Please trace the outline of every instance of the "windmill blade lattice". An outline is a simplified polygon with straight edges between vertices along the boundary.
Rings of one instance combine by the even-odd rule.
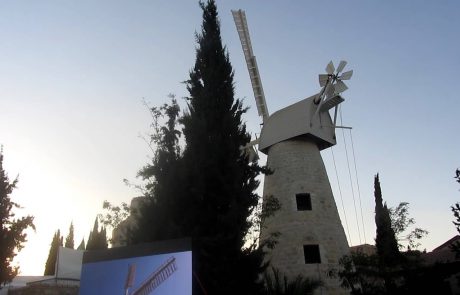
[[[232,10],[232,13],[237,30],[241,43],[243,51],[247,65],[254,94],[259,115],[262,116],[264,122],[269,116],[269,114],[266,102],[261,80],[257,64],[256,58],[253,53],[249,31],[247,24],[246,15],[243,10],[238,10],[236,11]]]
[[[327,74],[319,74],[319,83],[322,88],[321,92],[316,101],[318,103],[328,99],[341,93],[349,89],[343,81],[344,80],[349,80],[353,74],[352,70],[345,72],[341,74],[348,62],[341,60],[336,70],[332,60],[328,63],[325,70]]]
[[[342,72],[347,63],[347,62],[342,60],[342,62],[341,60],[337,69],[337,73],[338,73]]]
[[[353,73],[353,70],[349,70],[351,71],[344,72],[339,78],[341,80],[348,80],[352,77]]]

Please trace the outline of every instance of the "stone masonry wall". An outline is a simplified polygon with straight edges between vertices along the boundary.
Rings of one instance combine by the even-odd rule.
[[[331,271],[339,269],[339,259],[344,255],[349,254],[349,247],[337,209],[323,161],[316,145],[311,139],[292,139],[271,146],[269,150],[267,164],[274,173],[265,177],[264,188],[264,196],[272,195],[280,201],[282,207],[276,214],[265,221],[261,230],[261,241],[267,238],[270,232],[281,232],[278,243],[269,255],[272,265],[292,278],[299,274],[312,278],[321,279],[326,285],[320,290],[321,294],[347,294],[346,290],[340,287],[338,279],[330,276]],[[321,263],[305,264],[303,245],[319,245]],[[297,211],[296,196],[300,193],[309,193],[311,197],[312,210],[302,211]]]

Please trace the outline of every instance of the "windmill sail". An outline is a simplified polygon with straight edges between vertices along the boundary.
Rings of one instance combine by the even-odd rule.
[[[147,295],[151,293],[155,289],[172,275],[177,269],[176,261],[175,257],[171,257],[162,265],[157,269],[143,282],[142,282],[141,286],[132,292],[131,295]]]
[[[249,73],[252,86],[253,89],[259,116],[262,116],[264,122],[268,118],[269,114],[259,73],[256,59],[253,54],[251,42],[247,25],[246,16],[244,11],[240,10],[234,11],[232,9],[232,13],[238,33],[240,39]]]

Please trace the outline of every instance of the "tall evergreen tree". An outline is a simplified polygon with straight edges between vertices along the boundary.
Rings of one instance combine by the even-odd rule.
[[[197,35],[196,61],[186,85],[190,95],[187,99],[188,108],[180,120],[185,138],[185,148],[182,154],[178,150],[177,140],[179,135],[176,128],[178,109],[174,103],[159,109],[153,109],[154,119],[165,114],[169,120],[164,128],[157,128],[153,139],[157,148],[153,163],[141,170],[140,175],[149,181],[147,188],[149,201],[141,214],[138,230],[134,237],[134,242],[148,241],[182,237],[191,237],[193,241],[194,253],[193,274],[200,282],[201,287],[194,286],[194,294],[200,294],[203,289],[209,294],[255,294],[261,290],[262,286],[260,273],[264,270],[262,247],[244,249],[245,238],[252,224],[249,218],[257,206],[259,198],[255,191],[259,184],[256,177],[267,169],[250,162],[247,156],[241,153],[240,148],[251,140],[241,119],[246,110],[240,100],[234,98],[233,72],[226,49],[222,44],[217,9],[214,1],[210,0],[205,3],[199,2],[203,12],[203,22],[201,30]]]
[[[66,238],[64,247],[72,249],[74,249],[74,228],[73,223],[72,221],[69,228],[69,232]]]
[[[64,245],[63,244],[63,239],[60,233],[59,229],[54,233],[50,248],[48,257],[46,262],[45,267],[44,275],[53,275],[55,274],[55,270],[58,252],[59,247]]]
[[[375,211],[376,235],[376,244],[377,252],[381,266],[388,267],[395,266],[400,260],[400,253],[398,249],[398,243],[393,229],[391,225],[391,218],[386,203],[384,205],[383,201],[379,178],[377,173],[374,180]]]
[[[83,237],[82,240],[78,247],[77,246],[77,250],[85,250],[85,242]]]
[[[30,227],[35,229],[33,222],[34,217],[30,216],[19,218],[15,218],[14,208],[19,208],[18,204],[12,201],[10,195],[18,182],[17,177],[14,181],[10,182],[7,174],[3,167],[3,148],[0,148],[0,289],[3,284],[11,281],[18,274],[18,268],[11,265],[14,258],[21,249],[22,249],[27,237],[25,230]]]
[[[107,249],[108,247],[107,233],[106,228],[105,226],[102,226],[99,235],[99,244],[101,247],[101,249]]]
[[[251,140],[241,119],[246,110],[239,99],[234,99],[233,71],[226,48],[222,44],[217,10],[214,0],[205,3],[200,3],[203,13],[203,22],[200,34],[197,34],[196,60],[187,83],[188,94],[188,110],[182,118],[183,130],[186,143],[183,158],[185,176],[183,180],[186,196],[183,200],[186,209],[183,213],[180,226],[184,233],[193,237],[196,249],[195,271],[210,294],[255,294],[260,286],[256,282],[261,271],[262,255],[261,251],[242,251],[246,235],[251,225],[248,219],[257,205],[259,197],[254,191],[259,184],[255,177],[263,170],[255,163],[250,163],[247,156],[241,154],[240,148]]]
[[[108,244],[107,240],[106,231],[104,227],[103,228],[102,226],[100,231],[99,228],[98,217],[96,217],[93,228],[89,235],[88,240],[86,247],[86,250],[95,250],[106,249],[108,248]]]

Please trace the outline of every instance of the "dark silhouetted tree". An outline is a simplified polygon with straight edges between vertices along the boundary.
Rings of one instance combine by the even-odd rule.
[[[342,281],[342,286],[352,290],[350,294],[447,294],[445,280],[459,270],[459,262],[428,264],[424,261],[421,251],[411,250],[399,253],[395,233],[402,233],[409,226],[416,222],[409,217],[407,203],[402,203],[390,213],[384,204],[378,175],[376,175],[374,183],[375,191],[377,236],[376,241],[377,255],[368,255],[361,253],[351,253],[351,255],[342,257],[340,261],[341,267],[338,274]],[[389,213],[396,214],[390,221]]]
[[[313,279],[303,277],[299,275],[295,278],[291,280],[285,275],[280,273],[278,269],[271,267],[271,273],[264,273],[264,283],[265,287],[264,291],[264,295],[307,295],[314,294],[316,289],[323,285],[321,281]]]
[[[382,195],[378,173],[374,180],[375,211],[376,233],[376,239],[375,239],[377,251],[379,272],[383,279],[384,279],[386,292],[390,294],[394,293],[397,288],[396,283],[399,279],[399,278],[394,271],[399,265],[401,261],[401,254],[398,248],[398,243],[391,222],[390,213],[386,204],[383,203]]]
[[[141,208],[138,220],[138,229],[131,238],[136,242],[176,238],[184,236],[179,227],[179,222],[180,216],[185,209],[181,201],[185,196],[183,186],[177,184],[182,182],[181,179],[183,173],[180,161],[181,157],[180,148],[178,144],[180,133],[176,128],[180,109],[175,99],[170,94],[171,104],[166,104],[158,108],[154,107],[150,109],[153,120],[150,142],[154,151],[152,162],[141,169],[138,175],[148,182],[145,186],[145,194],[146,200]],[[166,123],[162,126],[161,121],[166,119]]]
[[[13,209],[20,208],[19,204],[12,201],[10,195],[16,186],[18,181],[17,177],[14,181],[10,182],[7,174],[3,167],[3,146],[0,149],[0,289],[3,284],[11,281],[18,273],[19,267],[13,266],[12,261],[17,254],[24,246],[27,237],[25,230],[30,227],[35,229],[33,222],[34,217],[30,216],[20,218],[16,218]]]
[[[415,224],[415,219],[409,216],[409,203],[405,202],[401,202],[397,207],[393,208],[388,208],[390,214],[391,224],[398,242],[399,249],[402,249],[405,245],[409,249],[414,250],[420,246],[420,240],[427,235],[428,235],[428,231],[421,228],[415,227],[416,228],[411,227]]]
[[[460,203],[455,203],[451,208],[455,218],[455,221],[453,221],[454,225],[455,225],[458,232],[459,234],[460,232]],[[456,254],[456,258],[460,258],[460,241],[459,243],[458,241],[451,245],[452,252],[453,250]]]
[[[55,274],[55,270],[58,252],[60,246],[63,246],[63,238],[60,234],[60,230],[59,229],[54,233],[53,238],[50,247],[49,254],[46,262],[45,267],[44,275],[53,275]]]
[[[74,228],[73,223],[72,221],[69,228],[69,232],[66,238],[64,246],[66,248],[74,249]]]
[[[88,240],[86,247],[86,250],[94,250],[107,249],[108,245],[105,227],[103,225],[99,231],[99,229],[98,218],[96,217],[93,228],[89,235]]]
[[[262,247],[244,248],[245,240],[252,224],[250,217],[256,208],[260,197],[254,192],[259,184],[255,177],[267,170],[249,161],[248,157],[241,153],[240,147],[246,145],[251,139],[241,118],[246,111],[240,100],[234,98],[233,72],[226,49],[222,44],[217,10],[214,0],[199,4],[203,11],[203,21],[201,31],[197,36],[196,61],[186,85],[189,93],[187,109],[180,121],[185,139],[185,147],[182,155],[178,149],[177,141],[179,134],[175,128],[178,111],[174,103],[157,111],[167,116],[168,120],[165,126],[157,129],[155,140],[159,142],[152,164],[141,170],[140,175],[149,181],[146,187],[150,201],[141,214],[139,222],[139,234],[134,236],[134,241],[138,242],[183,237],[191,237],[193,241],[194,253],[193,271],[208,294],[255,294],[263,288],[260,274],[264,271]],[[194,289],[194,294],[200,294],[201,289]]]
[[[196,61],[186,85],[189,93],[187,111],[181,119],[186,145],[183,156],[185,176],[183,180],[186,196],[183,200],[185,208],[180,226],[184,233],[193,237],[196,247],[196,258],[195,271],[200,277],[203,284],[210,294],[255,294],[261,286],[256,283],[262,270],[261,264],[263,256],[261,251],[243,250],[246,236],[251,226],[249,217],[258,204],[259,196],[254,192],[259,184],[255,177],[263,170],[255,163],[251,163],[246,155],[242,154],[240,148],[250,142],[250,137],[242,120],[242,116],[246,111],[240,100],[234,98],[233,70],[226,50],[222,44],[217,10],[214,0],[206,3],[200,3],[203,11],[203,21],[201,32],[197,37]]]
[[[380,262],[381,266],[392,266],[396,265],[399,261],[400,255],[398,248],[398,244],[396,238],[395,233],[392,227],[389,211],[386,204],[383,203],[382,195],[379,178],[379,175],[377,174],[374,180],[375,211],[376,233],[376,244],[377,252]]]
[[[130,214],[130,208],[128,204],[124,202],[119,206],[112,205],[108,200],[104,200],[103,204],[103,208],[104,212],[97,215],[106,230],[109,229],[109,232],[113,232],[114,229],[118,227],[118,225],[123,221],[127,219]],[[108,240],[112,243],[112,237]]]
[[[110,227],[113,229],[117,227],[120,223],[128,217],[130,212],[130,208],[128,204],[124,202],[119,206],[112,205],[109,201],[105,200],[103,203],[103,207],[104,213],[99,214],[98,216],[102,223],[106,228]]]
[[[85,250],[85,244],[84,237],[81,242],[77,248],[77,250]]]
[[[457,203],[452,206],[451,207],[455,220],[453,222],[459,234],[460,234],[460,203]],[[451,246],[451,250],[455,252],[457,258],[460,258],[460,242],[457,241],[457,242],[452,245]],[[458,183],[460,183],[460,171],[458,168],[455,173],[456,173],[455,178]]]

